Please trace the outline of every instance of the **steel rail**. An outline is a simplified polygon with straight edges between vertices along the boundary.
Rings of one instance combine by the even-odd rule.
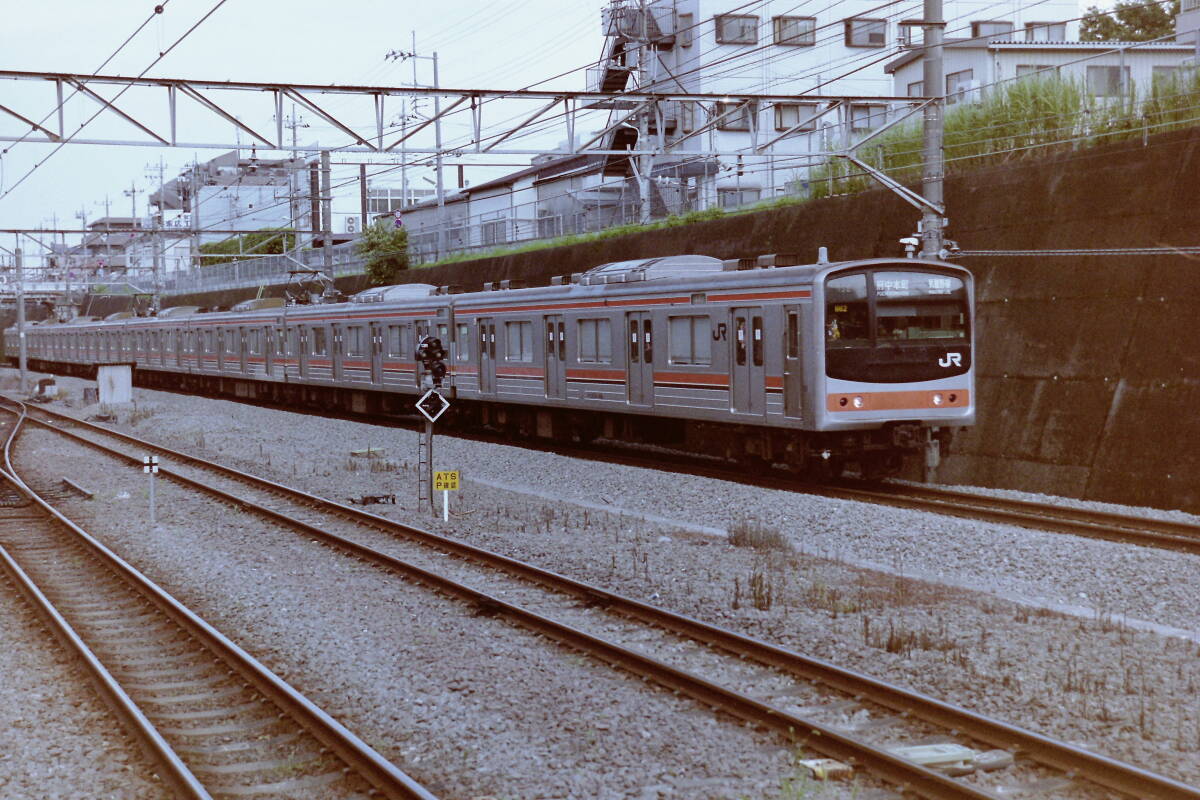
[[[813,681],[942,727],[953,729],[992,746],[1020,752],[1032,760],[1144,800],[1200,800],[1200,789],[1121,761],[1078,748],[1009,723],[962,709],[940,700],[821,660],[579,581],[485,549],[407,525],[257,476],[56,412],[38,408],[43,413],[201,467],[293,499],[417,541],[466,560],[481,563],[696,640],[712,644],[730,652],[785,671],[800,679]],[[505,602],[452,582],[446,591],[490,610],[507,608]],[[251,502],[163,468],[171,477],[240,505],[256,505]],[[139,464],[138,459],[44,422],[40,423],[91,446]],[[329,536],[317,527],[264,508],[263,512],[299,526],[311,535]],[[352,542],[355,553],[365,558],[375,551]],[[755,704],[772,710],[773,722],[785,718],[785,713],[753,700]],[[788,731],[793,733],[812,723],[797,719],[800,725],[789,723]],[[410,567],[415,578],[426,574],[419,567]],[[819,740],[809,744],[820,751]],[[708,690],[700,687],[701,700]],[[433,575],[431,581],[447,580]]]
[[[178,797],[199,800],[211,800],[211,795],[90,648],[30,577],[11,556],[4,547],[0,545],[0,562],[16,587],[46,622],[54,635],[76,658],[90,675],[106,703],[123,721],[128,731],[141,742],[143,748],[159,766],[162,776]],[[16,490],[45,511],[47,506],[17,475],[11,461],[11,448],[26,416],[23,409],[9,431],[3,447],[5,469],[0,469],[0,477],[8,481]],[[46,522],[51,525],[56,516],[47,513]]]
[[[787,711],[597,636],[588,633],[416,565],[329,532],[320,527],[160,466],[159,475],[259,514],[363,560],[404,575],[421,584],[467,604],[488,615],[497,616],[674,691],[683,693],[700,702],[785,736],[790,741],[808,746],[827,756],[861,766],[883,780],[932,800],[998,800],[997,794],[973,787],[826,725],[788,713]],[[312,504],[344,513],[356,510],[241,472],[140,441],[143,446],[220,471],[229,477],[265,484],[272,490],[296,494]],[[141,463],[139,458],[120,453],[53,426],[46,427],[134,464]],[[523,570],[541,582],[570,580],[521,563]],[[479,550],[476,561],[520,564],[497,554]],[[453,549],[452,541],[429,533],[431,543],[443,550]],[[388,524],[386,519],[367,514],[371,522]],[[615,594],[606,593],[616,603],[627,599]],[[425,532],[396,524],[410,533]],[[588,596],[604,591],[593,589]]]
[[[255,658],[144,576],[135,568],[43,500],[14,474],[3,473],[38,505],[74,534],[96,554],[169,617],[220,658],[253,683],[258,690],[278,705],[282,711],[300,723],[347,764],[388,797],[416,800],[436,800],[435,796],[280,678]],[[4,397],[9,403],[16,402],[21,411],[4,410],[25,416],[25,405]],[[32,421],[56,431],[52,426],[28,416]]]
[[[847,491],[859,493],[873,502],[894,503],[956,516],[987,517],[994,521],[1048,528],[1063,532],[1153,546],[1200,552],[1200,525],[1170,520],[1139,517],[1121,513],[1056,505],[1034,501],[982,495],[954,490],[899,484],[885,484],[876,486],[846,487]]]

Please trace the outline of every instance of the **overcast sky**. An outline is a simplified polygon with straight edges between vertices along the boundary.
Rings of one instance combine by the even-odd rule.
[[[400,63],[384,59],[389,50],[411,50],[414,30],[420,54],[438,53],[442,87],[520,88],[597,61],[602,47],[599,0],[438,0],[434,2],[363,0],[335,4],[326,0],[228,0],[147,74],[156,77],[328,84],[412,85],[412,61]],[[146,174],[163,159],[168,179],[197,157],[206,161],[220,151],[66,145],[13,189],[32,166],[52,153],[53,145],[0,142],[0,195],[0,228],[49,226],[56,213],[60,227],[76,227],[81,209],[90,220],[103,216],[107,194],[113,215],[129,216],[132,202],[123,192],[133,181],[140,191],[152,185]],[[147,19],[155,4],[142,0],[50,0],[17,4],[6,4],[0,39],[0,70],[92,73]],[[102,70],[106,74],[137,75],[221,0],[168,0],[162,12]],[[24,115],[39,121],[56,107],[52,86],[4,80],[0,85],[0,105],[16,106]],[[228,123],[217,129],[179,131],[179,140],[232,137]],[[582,71],[544,85],[548,88],[584,89]],[[154,115],[149,99],[128,94],[120,104]],[[0,120],[0,132],[16,136],[28,129],[9,119]],[[369,131],[371,117],[333,104],[332,112],[353,115]],[[433,82],[430,61],[417,61],[421,83]],[[299,132],[301,144],[321,138],[320,126]],[[97,133],[118,130],[100,120],[86,130]],[[474,176],[473,183],[512,169],[499,168]],[[96,109],[74,100],[83,119]],[[145,194],[136,194],[138,214],[145,215]],[[12,248],[11,236],[1,245]],[[494,160],[519,161],[521,156]]]

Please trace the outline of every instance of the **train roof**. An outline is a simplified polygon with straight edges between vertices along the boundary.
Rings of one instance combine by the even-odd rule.
[[[135,326],[152,325],[157,321],[185,317],[196,323],[275,321],[281,314],[296,319],[346,314],[355,318],[397,308],[435,312],[450,305],[471,312],[504,311],[515,301],[544,301],[597,300],[638,295],[689,294],[706,293],[710,297],[721,290],[780,287],[791,285],[810,285],[825,274],[842,269],[892,265],[897,267],[949,269],[966,272],[961,266],[935,260],[895,257],[803,264],[795,264],[775,256],[723,261],[704,255],[682,255],[606,263],[580,274],[558,278],[555,285],[524,288],[516,281],[503,281],[476,292],[456,293],[424,283],[401,284],[364,290],[344,302],[283,307],[246,301],[232,311],[200,312],[198,306],[178,306],[162,310],[157,317],[138,317],[121,320],[122,324]],[[775,262],[789,266],[772,266]]]

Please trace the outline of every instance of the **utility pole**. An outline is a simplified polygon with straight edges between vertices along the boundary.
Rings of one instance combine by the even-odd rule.
[[[16,324],[18,339],[19,391],[23,396],[27,390],[27,353],[25,323],[25,307],[23,277],[23,255],[20,245],[20,236],[16,233],[15,262],[16,288]]]
[[[922,26],[924,34],[923,87],[925,95],[936,98],[925,107],[923,125],[923,162],[922,193],[927,202],[943,208],[943,189],[944,167],[943,138],[944,75],[943,62],[943,39],[944,33],[943,0],[924,0],[924,18]],[[922,257],[937,258],[943,248],[943,220],[941,212],[927,207],[922,212],[921,227]]]
[[[442,124],[440,112],[440,96],[434,94],[435,157],[437,212],[436,222],[438,231],[435,260],[445,256],[447,249],[447,238],[444,185],[443,181]],[[433,64],[433,89],[440,88],[438,69],[438,55],[436,51],[430,56],[417,56],[415,31],[412,31],[412,51],[391,51],[384,58],[398,60],[413,59],[413,85],[418,87],[416,58],[430,58]],[[406,190],[407,182],[403,175],[402,166],[402,187]],[[406,150],[401,149],[402,162],[406,161]],[[402,119],[402,138],[406,135],[404,131],[404,123]]]
[[[125,271],[128,276],[131,265],[131,245],[133,241],[133,231],[139,227],[136,211],[136,196],[144,190],[137,189],[135,182],[131,180],[131,188],[128,190],[124,190],[124,194],[131,198],[131,216],[130,231],[125,250]],[[113,266],[109,263],[109,270]]]
[[[331,205],[331,169],[330,154],[328,150],[322,150],[320,159],[321,169],[322,263],[327,276],[332,278],[332,242],[331,219],[332,210]]]
[[[436,180],[438,234],[438,249],[437,260],[445,257],[447,249],[447,237],[443,178],[442,131],[440,112],[440,97],[435,94],[434,99],[435,127],[435,146],[437,151],[435,157]],[[438,56],[436,51],[432,54],[433,66],[434,89],[440,88],[438,76]],[[414,52],[415,50],[415,31],[414,33]]]
[[[298,198],[297,173],[298,152],[297,129],[302,128],[308,128],[302,117],[297,117],[295,104],[292,104],[292,114],[284,119],[284,125],[291,130],[291,161],[288,174],[289,206],[289,213],[292,227],[297,233],[295,246],[299,248],[300,244],[298,233],[300,229],[299,219],[301,215]]]
[[[160,295],[162,260],[164,245],[161,228],[164,215],[165,165],[161,156],[157,165],[158,181],[158,211],[157,215],[151,214],[151,225],[152,271],[152,292],[149,313],[156,316],[159,307]],[[147,165],[147,169],[153,169],[153,165]],[[149,201],[146,208],[149,214]]]
[[[647,152],[638,157],[637,177],[639,190],[639,222],[644,225],[650,222],[652,214],[652,203],[650,195],[651,185],[651,173],[653,169],[653,156]],[[647,63],[651,54],[648,18],[649,10],[645,0],[639,0],[640,24],[640,38],[638,56],[638,87],[641,91],[648,85],[650,78],[647,69]],[[638,116],[637,130],[638,134],[637,147],[645,151],[649,137],[649,114],[654,112],[650,110],[643,110]]]

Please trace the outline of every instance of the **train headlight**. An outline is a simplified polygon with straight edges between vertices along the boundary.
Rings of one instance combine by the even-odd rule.
[[[943,404],[944,399],[942,393],[935,393],[932,397],[932,401],[935,406],[939,406]]]
[[[859,409],[863,408],[865,404],[864,398],[861,396],[855,396],[852,401],[854,408]]]

